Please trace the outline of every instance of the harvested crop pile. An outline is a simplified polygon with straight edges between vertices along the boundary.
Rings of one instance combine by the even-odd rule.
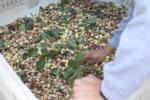
[[[94,1],[84,0],[75,0],[77,1],[72,1],[66,4],[53,5],[51,4],[45,8],[40,7],[40,12],[32,18],[29,17],[21,18],[10,24],[4,27],[0,27],[0,51],[11,65],[16,72],[22,80],[32,91],[40,100],[67,100],[70,94],[71,89],[71,85],[74,79],[84,76],[91,73],[101,78],[103,73],[102,68],[103,64],[109,61],[113,58],[113,54],[107,56],[105,60],[101,63],[93,65],[83,64],[81,63],[84,51],[89,49],[91,46],[100,45],[104,47],[108,44],[108,42],[111,37],[111,33],[116,27],[117,29],[118,24],[126,14],[126,10],[124,6],[118,7],[111,3],[102,3],[104,2],[96,3]]]

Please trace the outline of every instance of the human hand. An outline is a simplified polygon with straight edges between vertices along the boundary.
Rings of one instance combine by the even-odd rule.
[[[75,80],[73,87],[73,92],[72,90],[73,94],[72,92],[72,98],[69,99],[72,100],[104,100],[104,99],[100,94],[100,90],[101,80],[92,75],[89,75],[89,76],[79,79]]]
[[[89,64],[93,64],[101,62],[103,59],[104,61],[104,59],[107,55],[113,51],[114,50],[110,47],[108,46],[104,48],[92,49],[91,50],[86,52],[84,58],[84,60],[88,62]]]

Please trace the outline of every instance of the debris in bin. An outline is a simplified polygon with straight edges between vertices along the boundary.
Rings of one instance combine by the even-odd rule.
[[[118,27],[118,24],[126,14],[126,9],[122,6],[116,6],[112,3],[95,3],[94,1],[80,0],[72,0],[72,1],[62,6],[51,4],[45,8],[41,8],[41,9],[38,15],[33,16],[33,18],[28,18],[26,17],[22,19],[21,18],[6,26],[0,28],[0,51],[13,68],[23,80],[25,83],[40,100],[67,100],[71,92],[70,84],[74,81],[70,81],[79,77],[84,76],[88,74],[93,74],[99,77],[103,77],[103,73],[102,68],[103,64],[113,59],[114,54],[108,55],[105,60],[101,63],[90,66],[86,64],[76,65],[73,60],[78,53],[88,49],[92,45],[97,48],[98,45],[105,47],[108,43],[111,37],[111,33],[114,29]],[[68,66],[74,66],[79,67],[75,70]],[[69,85],[66,80],[69,80]],[[82,67],[85,70],[81,70]]]

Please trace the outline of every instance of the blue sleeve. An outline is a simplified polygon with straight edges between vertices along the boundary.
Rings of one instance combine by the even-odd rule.
[[[113,31],[112,35],[113,33],[113,36],[112,38],[109,42],[109,43],[113,48],[117,48],[120,40],[120,37],[122,33],[126,27],[128,23],[132,18],[133,10],[133,6],[130,6],[128,10],[128,16],[123,19],[120,23],[119,27]]]
[[[104,80],[102,81],[102,85],[101,90],[106,97],[110,100],[127,100],[127,98],[139,88],[143,83],[150,75],[150,27],[150,1],[148,0],[136,0],[132,20],[129,21],[127,25],[120,38],[120,40],[115,56],[114,60],[108,63],[104,66]]]

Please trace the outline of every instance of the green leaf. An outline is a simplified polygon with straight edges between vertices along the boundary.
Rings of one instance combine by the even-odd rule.
[[[58,44],[56,44],[55,47],[56,49],[60,50],[65,47],[64,46],[64,45],[60,43]]]
[[[56,69],[52,69],[52,75],[58,78],[60,77],[61,73],[60,69],[58,68],[54,68]]]
[[[82,36],[80,36],[80,37],[76,39],[77,43],[79,44],[83,44],[85,42],[85,38]]]
[[[31,57],[35,57],[37,54],[38,50],[35,48],[30,48],[28,51],[28,56]]]
[[[41,43],[40,45],[42,56],[47,56],[48,54],[48,50],[46,49],[50,46],[46,43]]]
[[[47,35],[47,32],[43,32],[40,36],[40,38],[44,40],[50,37],[48,33]]]
[[[96,26],[96,19],[87,17],[83,20],[83,26],[88,29],[88,28],[92,28]]]
[[[67,47],[72,50],[76,49],[78,47],[77,43],[75,39],[69,39],[67,42]]]
[[[53,49],[49,51],[48,58],[51,58],[52,59],[56,57],[56,56],[60,54],[60,51],[56,49]]]
[[[68,4],[69,2],[69,0],[61,0],[59,4],[58,5],[58,6],[63,8],[65,4]]]
[[[80,78],[82,75],[82,70],[79,68],[67,67],[65,70],[64,78],[68,84],[72,84],[73,83],[75,79]]]
[[[75,70],[74,74],[70,77],[69,78],[68,82],[66,83],[73,84],[74,80],[75,80],[82,77],[82,71],[79,69],[75,69]]]
[[[38,49],[34,48],[29,48],[31,49],[27,49],[29,50],[23,54],[23,60],[25,60],[29,57],[35,57],[37,55]]]
[[[46,48],[45,49],[41,49],[42,56],[47,56],[48,54],[48,52]]]
[[[64,13],[68,15],[76,15],[77,13],[75,9],[70,7],[66,7],[62,9],[59,9]]]
[[[68,65],[70,67],[75,67],[73,68],[78,67],[77,64],[76,60],[69,60]]]
[[[60,24],[64,23],[68,23],[69,16],[65,15],[66,16],[58,16],[56,19],[56,21]]]
[[[44,34],[48,34],[47,35],[52,37],[54,33],[53,32],[52,30],[48,30],[44,32],[46,33]]]
[[[27,74],[25,72],[22,72],[18,73],[21,79],[25,84],[28,80]]]
[[[65,73],[64,76],[65,80],[69,79],[75,72],[75,69],[72,67],[68,67],[65,69]]]
[[[44,32],[41,34],[41,38],[44,39],[48,38],[53,37],[56,39],[59,39],[61,34],[61,29],[57,27],[51,30],[48,30]]]
[[[23,28],[25,31],[30,30],[34,29],[33,28],[33,21],[31,17],[25,17],[24,20]]]
[[[69,67],[78,68],[81,66],[84,61],[83,56],[84,58],[84,53],[82,52],[79,53],[78,52],[74,59],[70,60],[69,59],[68,65]]]
[[[42,70],[45,66],[45,57],[41,56],[43,57],[39,57],[41,58],[37,61],[36,66],[37,71],[38,70]]]
[[[71,8],[69,10],[72,16],[73,14],[74,16],[77,15],[77,11],[75,9]]]
[[[84,53],[83,52],[79,52],[79,54],[78,52],[75,58],[76,62],[78,62],[79,65],[83,60],[84,56]]]
[[[91,24],[96,24],[96,20],[92,18],[88,18],[86,21],[86,23]]]
[[[47,49],[49,46],[49,44],[45,43],[41,43],[40,46],[41,49]]]
[[[23,56],[23,60],[25,60],[29,57],[28,53],[24,53]]]
[[[68,84],[72,84],[73,83],[75,79],[80,78],[83,74],[81,65],[83,61],[84,53],[83,52],[79,52],[75,57],[74,59],[70,60],[69,59],[68,66],[65,70],[64,77],[64,78]]]
[[[103,18],[104,16],[104,12],[100,11],[102,10],[97,10],[95,13],[96,17],[99,18]]]
[[[69,0],[61,0],[61,3],[68,4],[69,2]]]
[[[59,39],[61,34],[61,30],[62,31],[60,28],[56,27],[56,28],[52,30],[52,36],[56,38],[57,39]]]
[[[62,30],[59,28],[57,27],[52,30],[55,34],[60,34]]]
[[[0,40],[0,48],[4,47],[5,45],[5,41],[4,40]]]

